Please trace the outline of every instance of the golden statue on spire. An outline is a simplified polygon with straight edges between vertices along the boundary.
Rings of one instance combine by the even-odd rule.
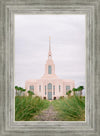
[[[51,37],[49,35],[49,49],[48,58],[51,58],[52,54],[51,56]]]
[[[51,51],[51,37],[49,35],[49,51]]]

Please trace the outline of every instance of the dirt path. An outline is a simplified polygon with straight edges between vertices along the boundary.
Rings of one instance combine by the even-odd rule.
[[[57,112],[54,108],[52,104],[50,104],[50,107],[49,105],[48,109],[43,110],[40,114],[35,116],[34,118],[35,122],[36,120],[39,121],[58,121],[58,119],[57,115],[58,117]]]

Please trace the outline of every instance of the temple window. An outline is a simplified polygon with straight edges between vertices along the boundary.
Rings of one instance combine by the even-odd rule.
[[[52,74],[52,68],[50,64],[48,67],[48,74]]]
[[[55,91],[53,91],[53,95],[55,95]]]
[[[46,94],[46,85],[45,87],[45,96]]]
[[[66,86],[66,91],[70,90],[70,86]]]
[[[53,90],[55,91],[55,86],[53,86]]]
[[[53,95],[55,95],[55,86],[53,86]]]
[[[34,90],[34,86],[30,86],[30,90]]]
[[[41,91],[41,85],[39,85],[39,91]]]
[[[59,93],[61,90],[61,86],[59,84]]]
[[[52,88],[52,84],[50,82],[48,85],[48,90],[51,90]]]

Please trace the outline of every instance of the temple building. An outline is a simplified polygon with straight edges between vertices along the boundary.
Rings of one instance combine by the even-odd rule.
[[[69,79],[59,79],[59,78],[55,73],[55,65],[52,58],[51,46],[51,42],[49,37],[49,47],[48,58],[45,65],[45,70],[44,74],[40,79],[36,79],[28,80],[25,82],[25,87],[26,91],[25,94],[28,95],[28,90],[29,90],[33,91],[36,96],[40,96],[42,99],[46,99],[50,100],[59,99],[60,96],[66,96],[66,92],[69,90],[72,90],[75,86],[75,84],[73,80]],[[71,95],[73,95],[72,93]]]

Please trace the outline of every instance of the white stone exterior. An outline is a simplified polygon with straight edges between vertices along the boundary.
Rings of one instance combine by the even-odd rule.
[[[70,90],[72,90],[75,86],[75,84],[73,80],[66,79],[62,80],[64,79],[59,79],[55,73],[55,66],[52,59],[51,49],[50,42],[50,38],[49,40],[49,48],[48,59],[45,65],[45,72],[43,76],[42,75],[41,79],[37,79],[36,81],[36,79],[28,80],[25,82],[25,87],[26,91],[25,94],[28,95],[27,91],[29,90],[33,91],[35,95],[39,96],[43,99],[48,99],[50,100],[57,99],[61,96],[65,96],[67,91]]]

